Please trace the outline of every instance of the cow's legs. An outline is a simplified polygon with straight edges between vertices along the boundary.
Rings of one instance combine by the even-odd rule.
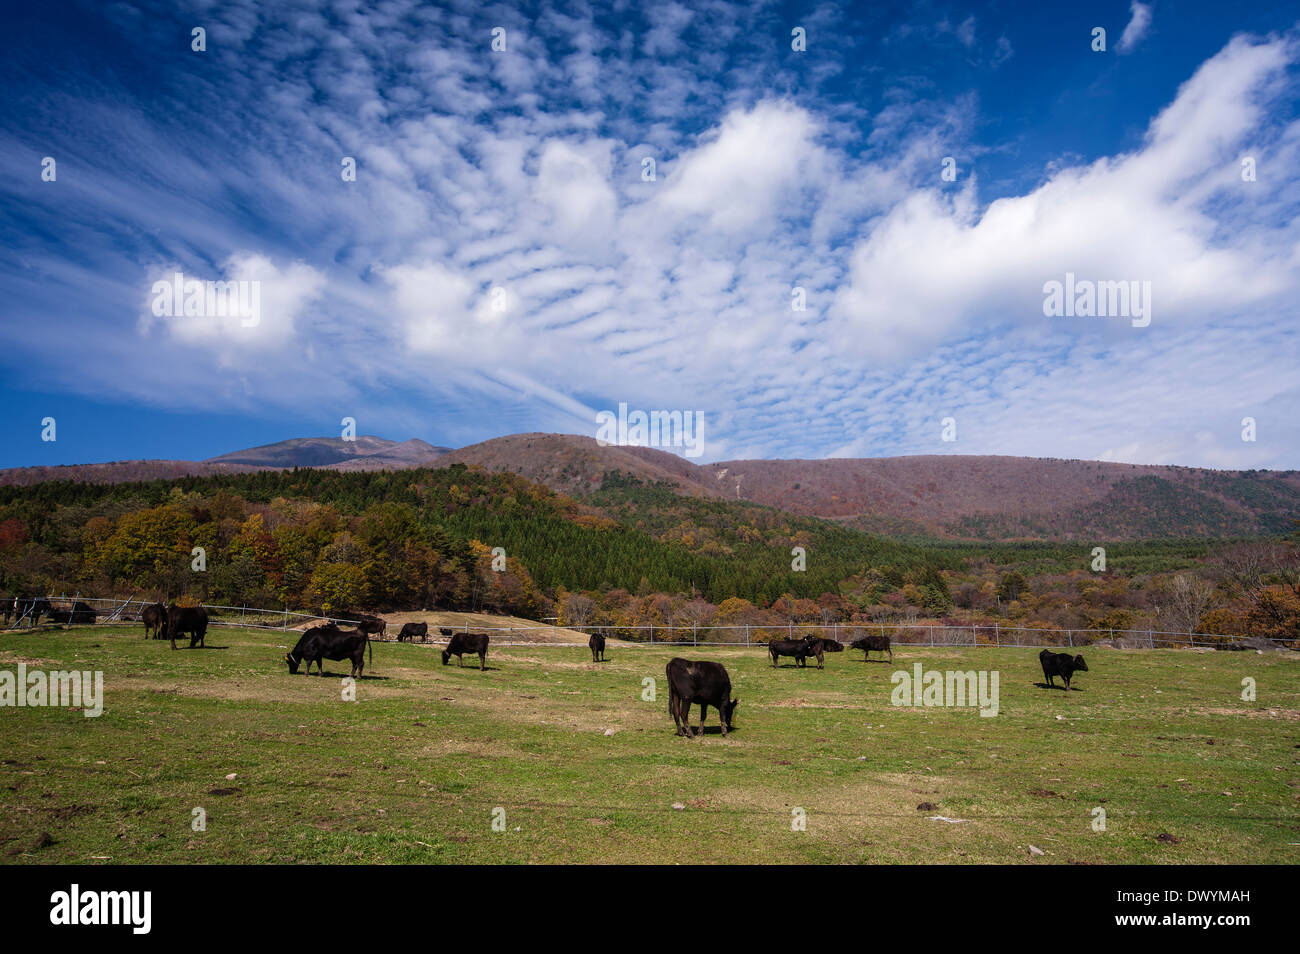
[[[700,723],[698,735],[702,737],[704,736],[704,726],[705,718],[708,706],[706,703],[700,703]]]
[[[487,653],[483,652],[479,654],[480,656],[480,671],[485,671],[486,665],[485,667],[486,654]]]

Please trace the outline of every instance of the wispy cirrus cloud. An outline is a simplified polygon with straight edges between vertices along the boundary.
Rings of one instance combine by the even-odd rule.
[[[1135,49],[1146,36],[1153,19],[1152,4],[1143,3],[1138,0],[1132,0],[1130,7],[1130,19],[1123,32],[1116,48],[1119,53],[1128,53]]]

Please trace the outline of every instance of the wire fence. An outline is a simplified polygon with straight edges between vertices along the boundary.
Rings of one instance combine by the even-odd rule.
[[[1100,643],[1121,648],[1274,647],[1299,649],[1297,642],[1205,633],[1107,629],[1048,629],[991,623],[951,624],[854,622],[766,624],[598,625],[585,623],[525,626],[485,626],[466,622],[448,626],[430,624],[424,641],[441,642],[445,637],[438,630],[488,632],[503,646],[514,643],[573,647],[587,644],[560,637],[562,633],[597,634],[627,643],[654,645],[741,647],[763,646],[773,639],[795,639],[810,636],[833,640],[845,646],[865,636],[888,637],[892,645],[946,647],[1084,647]],[[34,622],[33,605],[44,599],[41,616],[67,626],[94,624],[140,625],[143,610],[155,601],[132,596],[125,599],[61,595],[18,599],[18,608],[5,621],[6,628],[29,628]],[[210,625],[283,631],[297,630],[329,621],[344,625],[357,624],[356,616],[330,616],[289,610],[204,603]],[[395,640],[400,624],[389,623],[385,632],[372,638]]]

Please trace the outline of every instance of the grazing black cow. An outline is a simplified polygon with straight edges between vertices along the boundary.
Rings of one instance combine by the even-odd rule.
[[[818,659],[819,669],[822,668],[822,651],[817,647],[818,640],[810,636],[799,639],[774,639],[769,642],[769,653],[772,659],[773,669],[777,666],[778,656],[790,656],[795,658],[797,667],[806,666],[805,657],[814,656]]]
[[[373,665],[373,650],[370,643],[369,634],[359,629],[345,630],[331,624],[311,628],[305,631],[291,652],[286,654],[285,658],[291,674],[296,674],[300,664],[306,661],[306,674],[310,675],[311,663],[316,662],[319,675],[323,676],[323,660],[328,659],[334,661],[349,659],[352,665],[351,674],[352,678],[359,678],[363,673],[367,649],[370,653],[370,660]]]
[[[141,616],[145,631],[145,638],[161,638],[163,626],[166,620],[167,608],[161,603],[155,603],[144,607]]]
[[[883,634],[869,634],[852,641],[849,646],[850,649],[860,649],[864,651],[864,662],[868,660],[870,651],[888,652],[892,664],[893,658],[890,637]]]
[[[427,638],[428,626],[426,622],[415,623],[409,622],[403,625],[397,637],[397,641],[411,640],[412,642],[417,637],[423,642]]]
[[[170,639],[171,649],[176,650],[176,638],[186,633],[190,635],[190,649],[205,645],[205,638],[208,625],[208,614],[202,606],[192,607],[184,607],[173,604],[168,607],[163,626],[162,639]]]
[[[439,630],[440,634],[444,637],[450,638],[454,634],[454,630],[450,628],[446,627],[440,627]]]
[[[463,654],[467,653],[480,655],[480,671],[485,670],[485,663],[489,642],[489,635],[482,633],[457,633],[452,636],[447,647],[442,653],[442,661],[444,665],[449,664],[450,655],[458,655],[458,665],[463,666]]]
[[[604,635],[598,634],[592,634],[589,639],[589,648],[592,652],[593,662],[605,661],[604,656],[606,644],[606,639]]]
[[[1053,677],[1058,675],[1063,678],[1065,690],[1069,689],[1072,676],[1076,671],[1089,671],[1088,667],[1081,654],[1072,657],[1067,653],[1054,653],[1045,648],[1039,656],[1043,672],[1048,681],[1049,686],[1055,687]]]
[[[386,621],[379,617],[367,614],[354,614],[350,621],[354,623],[356,629],[378,638],[383,637],[386,633]]]
[[[64,624],[93,624],[97,618],[95,610],[88,604],[82,601],[74,600],[71,609],[50,609],[49,614],[52,622]]]
[[[678,657],[670,660],[665,669],[669,685],[669,710],[674,720],[677,735],[694,736],[689,724],[689,714],[691,703],[700,705],[700,724],[699,735],[703,735],[703,725],[708,706],[712,704],[718,711],[724,737],[730,730],[735,709],[739,700],[731,698],[731,685],[727,671],[722,664],[709,661],[693,661]]]

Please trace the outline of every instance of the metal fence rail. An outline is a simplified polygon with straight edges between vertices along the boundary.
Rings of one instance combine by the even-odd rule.
[[[814,624],[645,625],[629,626],[574,624],[563,626],[473,626],[464,623],[451,628],[464,632],[472,630],[497,634],[505,645],[514,634],[533,645],[532,634],[556,633],[560,629],[586,634],[597,634],[631,643],[734,647],[764,645],[773,638],[797,638],[807,635],[834,639],[847,646],[853,640],[871,634],[888,636],[894,645],[948,647],[1081,647],[1103,642],[1125,648],[1208,647],[1238,642],[1241,638],[1222,634],[1174,632],[1154,630],[1046,629],[995,624],[838,623]],[[285,631],[325,620],[345,624],[356,623],[355,619],[317,615],[290,610],[202,603],[208,611],[210,625]],[[43,597],[51,604],[70,610],[76,601],[94,608],[97,624],[138,625],[143,609],[154,601],[135,598],[99,598],[63,595]],[[586,644],[549,639],[544,645],[577,646]],[[1288,646],[1288,640],[1269,640],[1279,646]],[[385,637],[394,640],[395,632]]]

